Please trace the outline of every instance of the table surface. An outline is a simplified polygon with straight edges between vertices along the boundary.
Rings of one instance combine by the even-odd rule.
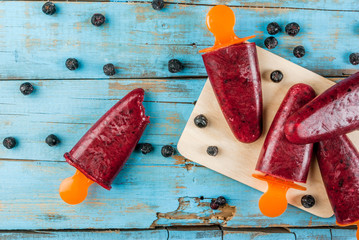
[[[153,10],[149,1],[56,2],[57,13],[49,17],[41,12],[42,1],[0,1],[0,137],[14,136],[19,144],[10,150],[0,146],[0,239],[248,239],[355,239],[355,228],[337,228],[334,218],[320,218],[290,206],[282,216],[273,219],[262,216],[256,203],[262,193],[177,155],[171,158],[163,158],[160,153],[162,145],[169,144],[175,146],[206,80],[206,72],[198,50],[212,45],[214,39],[205,26],[205,15],[212,5],[223,3],[231,6],[237,17],[236,31],[240,36],[257,35],[256,44],[261,47],[267,36],[266,25],[275,20],[283,28],[289,22],[298,22],[302,29],[294,39],[282,32],[276,36],[279,44],[272,52],[333,80],[338,80],[359,70],[348,61],[349,53],[358,52],[359,22],[359,6],[356,0],[295,0],[291,1],[281,0],[169,0],[161,11]],[[152,121],[140,141],[154,144],[154,152],[144,155],[135,151],[113,184],[113,190],[108,191],[96,185],[90,187],[89,195],[84,203],[74,206],[64,204],[57,193],[62,179],[72,175],[76,170],[65,162],[62,155],[72,147],[97,119],[128,92],[138,86],[146,90],[144,106]],[[168,72],[167,63],[172,58],[179,59],[185,66],[184,70],[176,74]],[[211,199],[224,195],[229,205],[220,210],[211,210],[209,206]],[[106,15],[106,23],[100,27],[91,26],[90,19],[95,12]],[[35,86],[34,94],[23,96],[18,87],[27,80]],[[117,75],[106,78],[101,67],[110,62],[117,67]],[[75,71],[67,70],[64,63],[70,57],[78,58],[81,67]],[[50,148],[44,141],[48,134],[56,134],[61,141],[60,145]],[[297,44],[306,47],[306,55],[300,59],[293,57],[292,50]]]

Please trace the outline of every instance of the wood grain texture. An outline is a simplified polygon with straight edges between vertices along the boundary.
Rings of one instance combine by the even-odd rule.
[[[325,219],[317,217],[293,207],[289,206],[286,212],[276,219],[264,217],[260,212],[257,203],[261,193],[206,168],[194,165],[187,165],[180,161],[175,163],[166,158],[161,159],[156,152],[151,164],[148,159],[150,154],[144,156],[135,161],[130,159],[114,182],[112,190],[108,191],[95,184],[90,187],[89,194],[86,200],[81,204],[73,206],[65,204],[58,195],[58,187],[63,179],[72,175],[75,169],[65,162],[29,161],[0,161],[0,174],[2,183],[0,189],[0,230],[61,229],[99,229],[146,228],[176,226],[207,226],[215,224],[230,227],[251,227],[302,226],[332,226],[336,224],[334,218]],[[210,200],[220,195],[225,196],[229,204],[215,211],[209,207]],[[156,158],[159,162],[168,160],[168,164],[156,164]]]
[[[277,239],[284,240],[296,240],[295,235],[292,233],[278,232],[277,233],[268,231],[262,231],[253,232],[247,231],[243,230],[245,231],[224,231],[223,234],[223,240],[239,240],[237,239],[244,240],[279,240]]]
[[[353,11],[359,11],[358,7],[355,0],[349,0],[341,1],[339,5],[339,0],[317,0],[308,2],[303,0],[294,0],[290,1],[282,0],[248,0],[244,1],[232,0],[168,0],[165,2],[165,6],[169,4],[177,4],[202,5],[215,5],[224,4],[230,6],[246,7],[277,8],[286,8],[305,9],[321,11]],[[98,0],[94,1],[84,0],[66,0],[66,2],[122,2],[141,3],[145,3],[149,4],[153,1],[145,0],[133,0],[129,1],[125,0]],[[20,1],[18,0],[5,0],[8,1]],[[65,2],[65,0],[61,1],[55,1],[58,2]],[[33,0],[24,0],[27,1],[35,1]],[[41,0],[34,0],[39,1]]]
[[[36,231],[22,232],[18,233],[16,232],[0,233],[0,239],[5,240],[35,240],[39,239],[46,240],[54,240],[58,239],[65,240],[75,240],[79,239],[94,240],[164,240],[168,239],[168,234],[166,230],[146,230],[142,231],[99,231],[87,232],[79,231],[63,232],[45,231]]]
[[[55,79],[106,78],[102,71],[102,65],[111,62],[117,67],[116,78],[139,78],[207,76],[198,50],[213,44],[214,40],[205,25],[205,15],[211,7],[199,5],[169,4],[164,10],[154,11],[148,3],[76,3],[62,2],[57,4],[58,13],[50,17],[41,12],[42,2],[28,2],[12,1],[0,3],[1,19],[9,19],[13,21],[5,21],[0,27],[0,47],[2,47],[0,65],[0,79]],[[357,12],[335,11],[323,11],[275,8],[249,8],[233,7],[237,20],[236,31],[240,36],[257,35],[255,42],[262,47],[264,39],[269,36],[265,30],[268,22],[277,21],[283,28],[290,21],[297,21],[301,27],[299,35],[293,38],[282,33],[277,36],[280,45],[273,52],[320,74],[328,76],[340,76],[358,71],[358,67],[350,64],[348,58],[350,52],[357,51],[355,43],[358,36],[358,16]],[[185,68],[182,72],[174,74],[167,70],[167,61],[172,58],[177,58],[184,63]],[[94,12],[100,12],[107,16],[107,23],[100,27],[91,26],[90,19]],[[78,58],[81,67],[75,71],[68,71],[64,64],[68,57]],[[293,56],[292,49],[297,45],[304,45],[307,52],[305,57],[298,59]]]
[[[333,240],[340,240],[344,239],[349,240],[356,240],[356,230],[352,229],[331,229],[332,239]]]

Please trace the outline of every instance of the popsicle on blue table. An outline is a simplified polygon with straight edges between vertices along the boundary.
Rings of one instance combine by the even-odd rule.
[[[319,147],[317,153],[318,162],[325,187],[338,224],[342,226],[353,225],[359,225],[359,153],[355,147],[345,134],[337,137],[319,142]],[[357,230],[357,239],[359,239],[359,233]]]
[[[145,115],[145,110],[142,104],[144,97],[144,90],[139,88],[130,92],[101,117],[87,132],[72,149],[69,153],[65,153],[64,157],[69,164],[77,168],[75,175],[66,179],[61,183],[59,191],[62,199],[69,204],[76,204],[80,203],[86,198],[89,186],[95,182],[106,189],[110,190],[113,181],[124,165],[135,148],[149,122],[149,117]]]
[[[359,128],[359,71],[348,78],[341,81],[327,90],[295,113],[287,120],[285,128],[285,133],[287,137],[291,142],[301,144],[318,142],[324,140],[345,134],[355,130]]]
[[[259,207],[262,213],[269,217],[276,217],[282,214],[287,209],[287,203],[286,194],[289,188],[301,190],[305,190],[305,188],[293,182],[306,183],[311,161],[313,148],[313,144],[300,145],[289,142],[286,138],[284,132],[284,124],[287,118],[315,97],[315,91],[308,85],[300,83],[293,86],[289,89],[278,110],[271,125],[265,140],[255,169],[262,174],[253,174],[253,176],[268,183],[268,188],[267,192],[263,194],[259,201]]]
[[[235,137],[240,141],[244,143],[250,143],[256,141],[260,136],[262,132],[262,99],[261,80],[258,63],[256,47],[255,43],[247,43],[245,41],[256,36],[252,36],[241,39],[236,36],[233,30],[235,23],[235,16],[233,12],[229,7],[223,5],[219,5],[212,8],[207,15],[207,27],[215,35],[215,43],[213,47],[201,50],[200,52],[207,52],[202,55],[207,73],[218,102],[229,126]]]

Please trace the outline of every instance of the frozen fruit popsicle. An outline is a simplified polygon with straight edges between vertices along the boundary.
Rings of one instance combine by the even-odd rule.
[[[348,78],[331,87],[327,90],[294,114],[287,120],[285,128],[285,133],[287,137],[291,142],[300,144],[316,142],[331,138],[348,133],[359,128],[359,71]]]
[[[130,156],[149,122],[149,117],[145,115],[145,110],[142,104],[144,97],[144,90],[139,88],[132,91],[119,101],[94,124],[73,148],[69,153],[65,153],[64,157],[69,164],[78,169],[74,176],[66,179],[60,184],[60,195],[63,200],[70,204],[76,204],[82,202],[86,197],[89,186],[94,182],[109,190],[111,189],[111,184]]]
[[[290,88],[277,112],[271,125],[265,140],[256,166],[256,170],[264,174],[252,174],[255,177],[268,182],[268,190],[261,198],[259,202],[260,209],[263,214],[270,217],[275,217],[281,215],[285,210],[287,206],[286,193],[289,188],[294,188],[300,190],[305,190],[305,188],[294,183],[295,182],[305,183],[308,175],[313,148],[313,144],[299,145],[289,142],[286,138],[284,132],[284,124],[288,117],[314,98],[315,94],[314,90],[308,85],[304,84],[296,84]]]
[[[359,224],[359,153],[348,138],[344,135],[319,142],[319,148],[317,152],[317,156],[320,169],[326,190],[338,224],[344,226],[348,225]],[[359,232],[357,232],[357,237],[359,240]]]
[[[228,7],[223,5],[219,5],[212,8],[207,15],[207,27],[215,35],[215,43],[213,47],[199,51],[207,53],[202,55],[205,67],[210,81],[222,111],[235,137],[240,141],[246,143],[252,143],[260,137],[262,130],[262,98],[261,81],[258,63],[256,47],[255,43],[246,43],[245,41],[253,36],[241,39],[236,36],[233,30],[235,22],[235,17],[233,11]]]

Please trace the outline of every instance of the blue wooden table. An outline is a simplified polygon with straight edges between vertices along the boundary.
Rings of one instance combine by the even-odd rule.
[[[258,209],[257,201],[261,194],[257,191],[179,156],[164,159],[159,152],[165,143],[175,146],[204,84],[206,73],[198,50],[212,45],[214,39],[205,27],[205,14],[214,4],[229,4],[237,16],[236,32],[241,36],[257,35],[255,42],[262,47],[265,38],[269,36],[265,29],[268,23],[276,20],[283,28],[287,23],[295,21],[301,25],[301,32],[294,39],[282,32],[277,37],[279,44],[273,52],[333,80],[338,80],[359,70],[358,66],[350,65],[348,58],[350,53],[359,51],[359,6],[357,0],[246,0],[169,0],[161,11],[153,10],[149,1],[55,2],[58,12],[51,16],[41,13],[42,1],[0,1],[0,139],[13,135],[19,143],[13,150],[0,147],[0,239],[237,239],[355,239],[355,228],[337,228],[334,218],[323,219],[290,206],[282,216],[274,219],[264,217]],[[62,179],[72,175],[76,170],[65,162],[62,155],[72,147],[97,119],[128,92],[137,87],[143,87],[146,92],[144,104],[151,122],[140,141],[154,144],[154,152],[144,155],[135,151],[115,181],[111,192],[93,184],[85,202],[75,206],[64,204],[57,193]],[[171,58],[179,59],[186,67],[180,73],[170,73],[166,65]],[[222,195],[227,198],[228,205],[220,210],[212,210],[209,206],[211,199]],[[19,85],[27,80],[35,86],[34,94],[25,96],[20,93]],[[98,28],[89,22],[94,12],[106,15],[106,23]],[[64,63],[68,57],[78,58],[81,67],[75,71],[67,70]],[[110,78],[105,76],[102,70],[103,65],[112,62],[116,67],[117,74]],[[43,141],[50,134],[56,134],[62,142],[57,146],[51,148]],[[305,46],[307,54],[299,60],[293,56],[292,49],[299,44]]]

